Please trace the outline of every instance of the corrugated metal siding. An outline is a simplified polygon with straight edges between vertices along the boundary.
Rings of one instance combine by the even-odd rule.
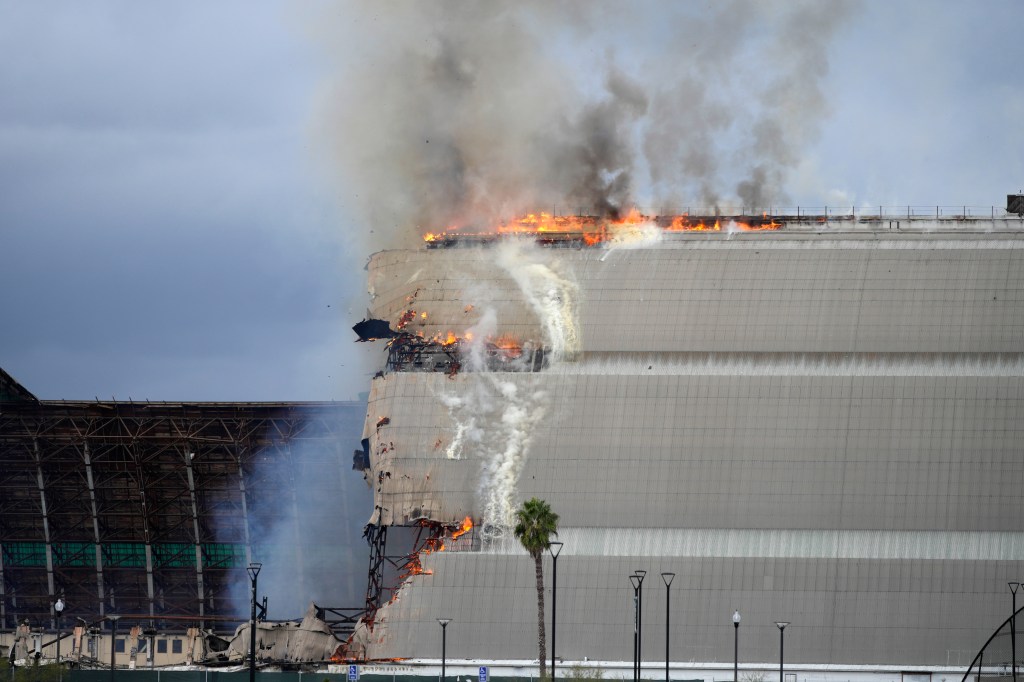
[[[940,665],[979,645],[1007,614],[1006,580],[1017,580],[1024,555],[1024,354],[1024,239],[1020,233],[898,236],[867,232],[855,236],[767,235],[668,240],[654,249],[557,251],[536,256],[578,284],[576,310],[582,353],[541,373],[494,377],[394,374],[373,380],[369,418],[390,417],[389,425],[371,434],[375,471],[390,471],[376,501],[397,519],[428,504],[441,521],[482,514],[483,477],[496,450],[485,439],[449,459],[450,445],[468,415],[449,409],[452,396],[501,402],[491,379],[542,398],[546,414],[534,427],[515,491],[518,498],[542,497],[562,516],[564,549],[559,562],[559,655],[571,659],[630,660],[632,611],[629,573],[649,570],[645,591],[645,659],[656,660],[663,639],[660,571],[673,570],[672,657],[700,661],[732,660],[732,610],[743,611],[741,661],[774,661],[778,644],[777,619],[793,622],[786,632],[787,661],[841,664]],[[533,564],[514,544],[485,552],[433,553],[422,562],[434,574],[416,576],[382,612],[368,640],[372,657],[437,656],[437,617],[449,617],[449,656],[531,660],[536,654]],[[371,263],[374,314],[393,320],[409,307],[428,313],[424,331],[462,331],[493,310],[499,332],[537,340],[543,324],[488,249],[378,253]]]
[[[996,561],[1024,561],[1024,532],[979,532],[788,530],[649,528],[571,528],[561,527],[557,537],[567,555],[634,557],[695,557],[833,559]],[[483,548],[484,553],[502,555],[525,555],[525,550],[513,539]]]

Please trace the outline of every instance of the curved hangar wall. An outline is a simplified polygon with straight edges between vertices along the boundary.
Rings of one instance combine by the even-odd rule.
[[[643,657],[658,661],[664,654],[664,588],[658,573],[672,570],[672,660],[732,662],[732,610],[742,611],[741,661],[777,661],[779,619],[793,622],[786,636],[786,662],[823,664],[964,665],[1006,613],[1005,583],[1018,575],[1023,554],[1024,480],[1024,242],[1015,235],[875,236],[757,235],[753,239],[690,238],[634,250],[520,250],[511,257],[484,248],[380,253],[371,262],[372,313],[395,324],[413,308],[425,335],[466,330],[492,314],[497,332],[550,344],[552,333],[514,262],[545,268],[573,285],[577,346],[539,372],[388,373],[373,380],[367,424],[378,519],[399,524],[426,518],[447,523],[489,515],[512,477],[511,498],[542,497],[561,515],[558,605],[558,655],[567,660],[632,660],[630,572],[646,568]],[[532,659],[537,655],[532,563],[513,543],[494,541],[478,551],[429,553],[392,603],[382,608],[364,641],[368,658],[437,657],[437,617],[452,617],[447,652],[453,658]],[[511,404],[526,421],[526,434],[503,428]]]

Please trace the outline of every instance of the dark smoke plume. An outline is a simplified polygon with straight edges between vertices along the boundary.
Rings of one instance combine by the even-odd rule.
[[[333,80],[321,124],[328,145],[339,167],[344,202],[375,232],[374,247],[395,245],[403,238],[452,227],[486,227],[497,220],[536,211],[584,212],[614,215],[634,205],[680,208],[680,202],[731,203],[756,208],[784,200],[787,175],[816,136],[828,106],[819,86],[827,72],[827,47],[851,8],[850,2],[733,2],[702,3],[515,2],[511,3],[409,2],[345,4],[340,15],[317,16],[318,35],[337,58],[337,77]]]

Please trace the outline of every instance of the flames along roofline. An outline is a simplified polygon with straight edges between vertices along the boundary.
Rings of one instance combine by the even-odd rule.
[[[971,215],[965,209],[963,213],[942,215],[938,208],[935,215],[914,212],[910,207],[905,215],[879,213],[858,215],[855,208],[850,213],[794,214],[730,214],[647,216],[634,212],[619,220],[610,220],[592,216],[554,216],[543,213],[541,219],[532,216],[501,224],[492,229],[477,231],[454,228],[438,232],[428,232],[422,238],[428,249],[467,245],[487,245],[508,237],[532,238],[539,244],[547,246],[568,246],[597,247],[622,241],[622,236],[643,228],[657,227],[664,235],[704,235],[776,232],[787,230],[806,231],[841,227],[872,231],[889,231],[929,224],[954,228],[958,231],[996,223],[1024,225],[1024,216],[1007,213],[997,217],[993,206],[990,216]]]

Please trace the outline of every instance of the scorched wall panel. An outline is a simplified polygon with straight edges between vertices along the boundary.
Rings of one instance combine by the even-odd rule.
[[[529,266],[544,267],[575,285],[581,350],[601,352],[834,352],[899,353],[1018,352],[1024,339],[1020,320],[1024,319],[1024,240],[987,240],[975,235],[974,239],[915,242],[880,240],[845,249],[837,240],[783,240],[763,235],[764,242],[712,240],[673,242],[642,250],[551,250]],[[487,311],[494,312],[498,333],[511,334],[522,341],[541,338],[540,324],[523,295],[524,256],[497,258],[494,249],[453,249],[439,251],[383,252],[371,260],[372,314],[397,326],[404,312],[417,312],[407,329],[430,336],[451,332],[460,335],[477,324]]]

